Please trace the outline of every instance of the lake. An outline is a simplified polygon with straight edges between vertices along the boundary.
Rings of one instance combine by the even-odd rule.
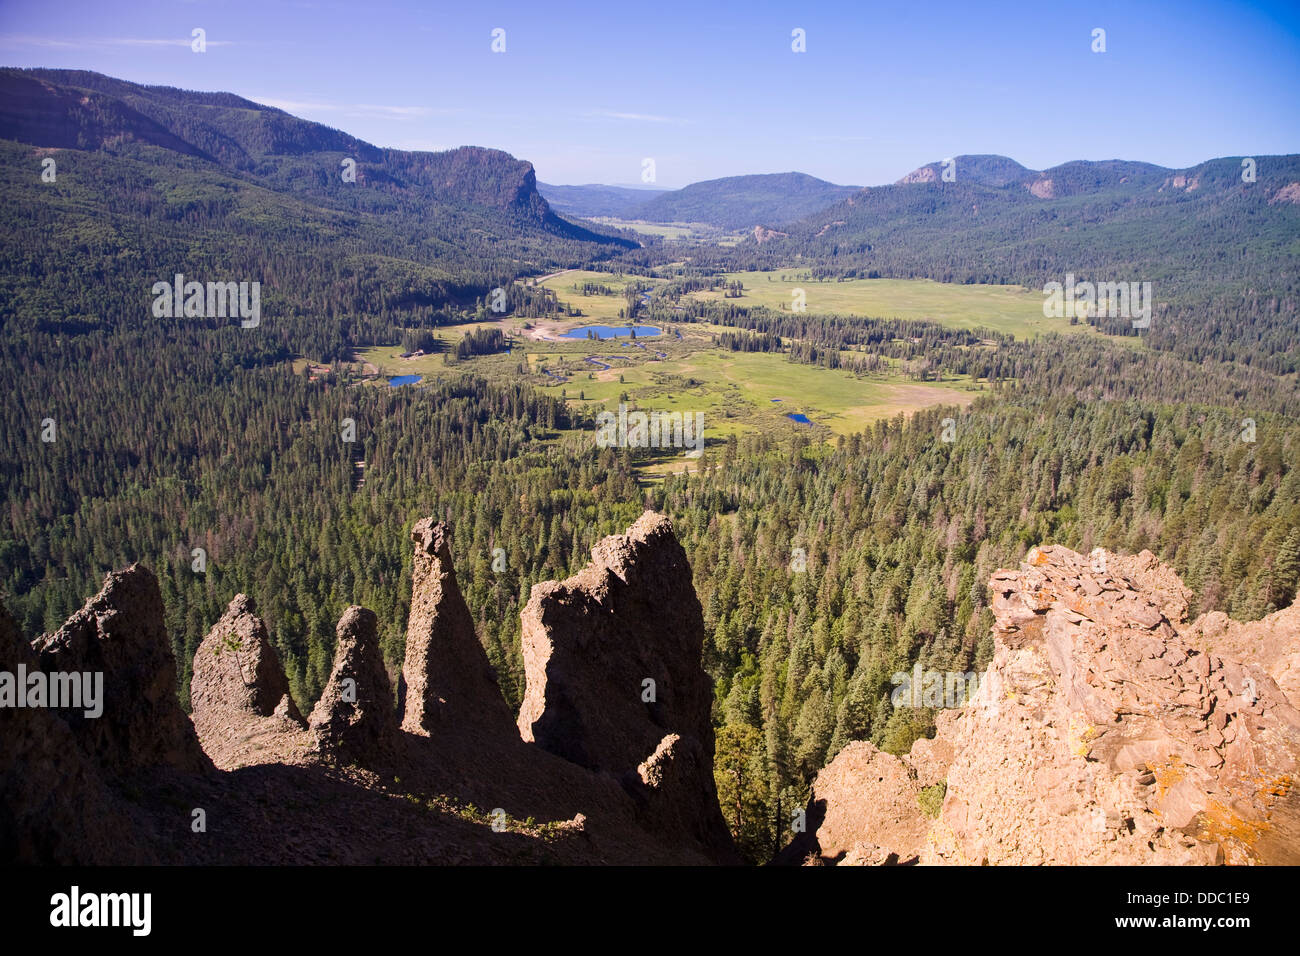
[[[794,421],[805,424],[812,424],[809,418],[807,418],[803,413],[788,413],[786,417],[787,417]]]
[[[632,328],[636,329],[637,338],[648,337],[655,337],[662,334],[662,330],[652,326],[623,326],[594,325],[574,329],[563,334],[560,338],[571,339],[586,339],[589,332],[594,332],[599,339],[603,340],[626,336],[630,336]]]
[[[417,383],[422,379],[421,375],[403,375],[390,378],[389,383],[390,386],[399,386]]]

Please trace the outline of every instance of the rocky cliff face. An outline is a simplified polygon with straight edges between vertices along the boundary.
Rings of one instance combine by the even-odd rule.
[[[995,655],[971,703],[942,717],[935,740],[917,741],[906,758],[882,754],[866,743],[848,746],[818,777],[808,812],[809,831],[786,852],[785,861],[1001,864],[1300,863],[1300,713],[1272,676],[1290,677],[1300,643],[1294,610],[1251,624],[1239,624],[1217,614],[1186,622],[1189,593],[1172,571],[1146,552],[1133,558],[1098,552],[1087,558],[1060,547],[1033,548],[1019,569],[995,573],[991,582]],[[933,821],[922,812],[917,788],[942,781],[947,786],[940,814]]]
[[[175,672],[156,580],[139,565],[108,576],[104,589],[58,631],[29,647],[7,615],[0,613],[0,671],[102,671],[106,689],[101,717],[43,708],[0,709],[0,860],[45,863],[651,863],[728,863],[737,861],[713,793],[709,681],[700,668],[702,625],[684,556],[665,518],[647,514],[627,535],[608,538],[593,550],[593,565],[579,578],[606,584],[589,606],[608,615],[599,631],[607,674],[571,658],[577,632],[555,631],[556,660],[535,655],[528,694],[542,717],[559,705],[579,736],[574,754],[600,754],[600,761],[568,759],[521,736],[494,679],[456,582],[447,527],[426,519],[414,527],[414,589],[402,683],[406,690],[401,719],[380,651],[375,614],[362,607],[348,607],[339,623],[333,672],[308,722],[293,700],[266,626],[249,598],[238,594],[196,651],[191,689],[193,720],[177,703]],[[639,680],[624,696],[623,684],[607,675],[657,675],[666,703],[641,705]],[[591,728],[611,729],[607,714],[625,715],[629,726],[611,742],[594,741]],[[554,623],[547,595],[567,585],[539,586],[539,618]]]

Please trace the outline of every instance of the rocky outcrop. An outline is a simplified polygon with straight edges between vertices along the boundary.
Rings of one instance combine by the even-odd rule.
[[[1275,193],[1269,200],[1270,205],[1281,203],[1300,204],[1300,182],[1293,182],[1284,186]]]
[[[103,714],[90,718],[80,709],[57,711],[89,758],[113,774],[128,773],[142,768],[169,767],[197,773],[209,767],[191,723],[180,706],[177,695],[176,664],[165,626],[164,609],[158,583],[152,572],[137,563],[121,572],[108,573],[102,590],[55,633],[41,638],[35,645],[42,671],[103,674]]]
[[[604,725],[590,718],[603,709],[637,719],[609,750],[584,737],[580,748],[605,762],[584,766],[522,739],[497,686],[455,579],[446,527],[427,519],[416,524],[412,607],[408,629],[406,727],[400,725],[372,611],[350,606],[339,621],[333,671],[308,725],[299,712],[264,622],[249,597],[238,594],[196,650],[191,684],[194,724],[178,705],[173,658],[155,578],[140,566],[108,577],[104,590],[57,632],[30,648],[7,616],[0,615],[0,670],[97,669],[106,675],[102,715],[0,706],[0,860],[34,863],[246,864],[251,863],[544,863],[695,864],[737,861],[715,799],[708,707],[710,688],[699,659],[703,628],[684,556],[664,520],[648,514],[628,535],[605,539],[595,550],[604,586],[587,596],[610,617],[599,631],[613,674],[654,675],[660,696],[645,699],[638,677],[630,710],[594,667],[569,656],[578,633],[560,632],[541,713],[559,701],[575,709],[582,734]],[[578,679],[585,673],[598,684],[588,694],[556,677]]]
[[[100,770],[86,756],[65,721],[46,708],[0,706],[0,847],[0,860],[20,863],[101,864],[115,862],[146,863],[152,860],[138,843],[122,839],[133,831],[100,778]],[[40,663],[5,609],[0,606],[0,671],[11,676],[38,671]]]
[[[194,654],[191,697],[194,724],[206,752],[223,768],[245,765],[258,753],[268,760],[279,759],[284,750],[284,737],[299,734],[306,724],[291,696],[288,681],[270,641],[266,623],[256,615],[255,603],[245,594],[237,594],[219,621],[209,631]]]
[[[405,660],[402,673],[404,685],[404,731],[425,735],[439,733],[478,738],[514,737],[513,720],[483,648],[476,635],[472,618],[457,584],[450,551],[450,535],[446,525],[427,518],[414,525],[413,594],[407,630]]]
[[[1254,662],[1262,667],[1284,693],[1292,705],[1300,709],[1300,602],[1253,622],[1244,623],[1234,621],[1221,612],[1211,612],[1200,617],[1183,631],[1184,637],[1198,650],[1233,660]]]
[[[570,580],[535,585],[522,615],[522,640],[527,686],[518,721],[522,737],[587,768],[623,773],[650,755],[668,732],[694,737],[712,757],[711,682],[699,666],[704,634],[702,611],[694,592],[690,567],[666,517],[647,512],[625,534],[606,537],[592,549],[592,562]]]
[[[824,795],[826,819],[848,821],[843,828],[827,827],[822,859],[861,843],[883,847],[903,860],[912,838],[869,816],[875,805],[904,802],[914,781],[935,777],[947,762],[942,813],[927,830],[920,856],[924,863],[1294,863],[1300,861],[1300,800],[1295,789],[1300,763],[1300,714],[1258,661],[1239,662],[1194,645],[1208,629],[1184,622],[1190,591],[1149,553],[1125,558],[1098,551],[1088,557],[1051,545],[1033,549],[1018,570],[997,572],[991,581],[995,652],[977,692],[957,718],[945,718],[935,741],[916,742],[909,757],[860,765],[849,747],[819,775],[813,794]],[[1222,647],[1258,626],[1216,621]]]
[[[365,607],[351,606],[345,612],[337,626],[337,643],[331,676],[310,717],[310,727],[324,749],[361,764],[389,753],[394,747],[399,731],[392,690],[378,640],[376,615]]]
[[[817,776],[804,820],[804,829],[783,852],[777,862],[784,864],[819,863],[858,864],[913,864],[918,861],[930,825],[919,804],[920,787],[914,771],[905,760],[881,751],[867,741],[850,742]]]
[[[647,511],[625,534],[606,537],[592,549],[592,562],[570,580],[536,585],[522,614],[522,642],[527,685],[517,724],[522,738],[587,769],[609,773],[624,779],[643,806],[647,817],[699,835],[710,845],[730,852],[730,838],[718,808],[712,772],[714,745],[711,717],[712,683],[700,665],[704,634],[702,611],[694,592],[690,566],[666,516]]]
[[[707,847],[717,862],[733,863],[739,862],[717,805],[716,792],[702,790],[703,781],[712,780],[712,762],[696,738],[670,734],[665,736],[652,754],[624,776],[622,784],[636,802],[637,819],[643,826],[667,840]]]

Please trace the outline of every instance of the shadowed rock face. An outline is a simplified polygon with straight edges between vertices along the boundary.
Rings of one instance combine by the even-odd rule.
[[[710,712],[713,684],[700,666],[705,627],[689,564],[667,517],[647,511],[625,534],[607,537],[592,549],[592,563],[568,581],[536,584],[521,618],[527,687],[518,722],[522,738],[581,766],[622,776],[631,792],[645,802],[647,818],[698,836],[707,844],[731,853],[731,841],[718,806],[712,773],[714,741]]]
[[[337,627],[337,644],[331,676],[310,717],[310,728],[317,736],[323,749],[334,751],[347,758],[362,762],[387,753],[393,746],[399,730],[391,687],[378,640],[376,615],[365,607],[353,606],[346,610]]]
[[[946,795],[940,815],[924,836],[922,863],[1065,864],[1300,863],[1300,716],[1260,663],[1234,661],[1192,646],[1207,633],[1202,620],[1190,625],[1184,621],[1190,595],[1174,573],[1148,553],[1126,558],[1097,551],[1088,558],[1054,545],[1032,549],[1018,570],[997,572],[991,579],[995,655],[973,700],[953,717],[942,720],[935,741],[917,741],[907,758],[878,755],[869,767],[858,767],[853,744],[819,774],[810,816],[858,821],[847,827],[821,827],[812,850],[830,860],[859,842],[877,845],[903,859],[913,839],[869,818],[871,806],[906,803],[920,780],[946,775]],[[1214,622],[1221,645],[1232,646],[1235,632],[1258,630],[1257,624]],[[888,764],[889,773],[874,773],[875,763]]]
[[[164,610],[158,583],[151,571],[137,564],[121,572],[108,573],[102,590],[55,633],[41,638],[36,645],[41,669],[47,672],[103,672],[104,714],[92,719],[75,710],[58,712],[86,752],[97,763],[114,773],[156,766],[167,766],[197,772],[209,767],[188,717],[181,708],[177,697],[176,664],[164,624]]]
[[[101,864],[115,862],[152,863],[148,853],[138,843],[124,839],[132,833],[130,823],[113,805],[112,798],[99,776],[99,768],[89,760],[64,721],[46,709],[2,707],[0,717],[0,860],[20,863]],[[39,668],[39,662],[6,610],[0,606],[0,671],[17,674],[20,663],[29,673]]]
[[[411,534],[414,544],[412,604],[407,628],[405,661],[402,674],[405,686],[402,728],[410,733],[427,735],[440,732],[479,736],[515,736],[511,716],[486,655],[476,635],[472,618],[458,587],[450,553],[450,536],[446,525],[427,518],[416,524]]]
[[[191,684],[191,700],[195,727],[204,747],[220,767],[239,765],[250,751],[266,749],[275,737],[302,731],[306,724],[291,697],[288,681],[271,644],[265,622],[256,615],[254,601],[244,594],[238,594],[195,652]]]
[[[700,666],[704,632],[702,610],[695,595],[690,566],[666,516],[647,512],[623,535],[608,536],[592,549],[592,563],[568,581],[537,584],[522,615],[522,640],[527,686],[518,721],[522,737],[587,768],[621,773],[645,760],[669,732],[696,738],[711,762],[714,739],[710,717],[712,685]]]
[[[704,783],[712,781],[713,765],[697,738],[671,734],[664,737],[654,752],[623,778],[622,784],[636,802],[638,821],[654,832],[676,841],[708,847],[718,862],[735,863],[739,861],[717,804],[716,791],[704,790]]]

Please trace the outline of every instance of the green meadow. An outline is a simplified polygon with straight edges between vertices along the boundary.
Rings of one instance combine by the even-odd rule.
[[[635,281],[648,282],[657,286],[663,285],[665,281],[625,274],[621,275],[587,270],[571,270],[545,279],[539,284],[554,291],[564,305],[581,310],[582,317],[597,320],[594,324],[606,324],[619,321],[619,310],[627,308],[623,293],[627,285]],[[583,283],[594,283],[613,289],[614,295],[584,295],[579,291]]]
[[[880,420],[938,405],[968,405],[985,386],[963,378],[921,383],[894,371],[868,377],[788,361],[784,354],[729,352],[712,346],[708,334],[718,330],[697,324],[684,326],[685,340],[668,335],[638,339],[641,349],[624,340],[535,341],[522,338],[523,319],[461,324],[435,331],[444,348],[450,351],[467,331],[484,326],[499,326],[514,334],[512,353],[477,357],[449,364],[444,352],[403,360],[397,345],[363,349],[355,357],[378,368],[380,384],[395,375],[418,374],[430,379],[468,371],[499,382],[524,380],[576,408],[615,411],[623,398],[643,411],[703,412],[706,438],[714,442],[742,432],[766,431],[778,434],[805,428],[826,439],[859,431]],[[858,280],[851,282],[816,282],[791,270],[785,273],[731,273],[745,284],[744,302],[789,307],[789,289],[804,287],[810,312],[928,319],[959,328],[993,328],[1023,337],[1050,330],[1081,331],[1064,320],[1043,319],[1040,295],[1012,287],[947,285],[920,280]],[[665,281],[574,269],[547,278],[541,283],[554,290],[564,305],[582,310],[582,317],[532,320],[561,327],[618,320],[618,310],[626,305],[621,291],[632,281]],[[699,464],[671,450],[645,456],[637,470],[650,481]],[[614,295],[582,295],[578,289],[586,281],[614,289]],[[808,417],[810,426],[788,419],[791,412]],[[611,367],[604,370],[586,359],[591,357]]]
[[[1033,338],[1048,332],[1059,332],[1100,335],[1087,324],[1071,325],[1068,318],[1044,318],[1042,292],[1009,285],[950,284],[921,279],[885,279],[817,280],[798,270],[775,270],[771,271],[727,273],[727,281],[741,280],[745,294],[729,301],[739,305],[759,305],[790,312],[795,288],[803,289],[808,313],[927,320],[952,328],[971,330],[985,328],[1023,338]],[[693,295],[703,299],[720,299],[721,292],[700,292]]]

